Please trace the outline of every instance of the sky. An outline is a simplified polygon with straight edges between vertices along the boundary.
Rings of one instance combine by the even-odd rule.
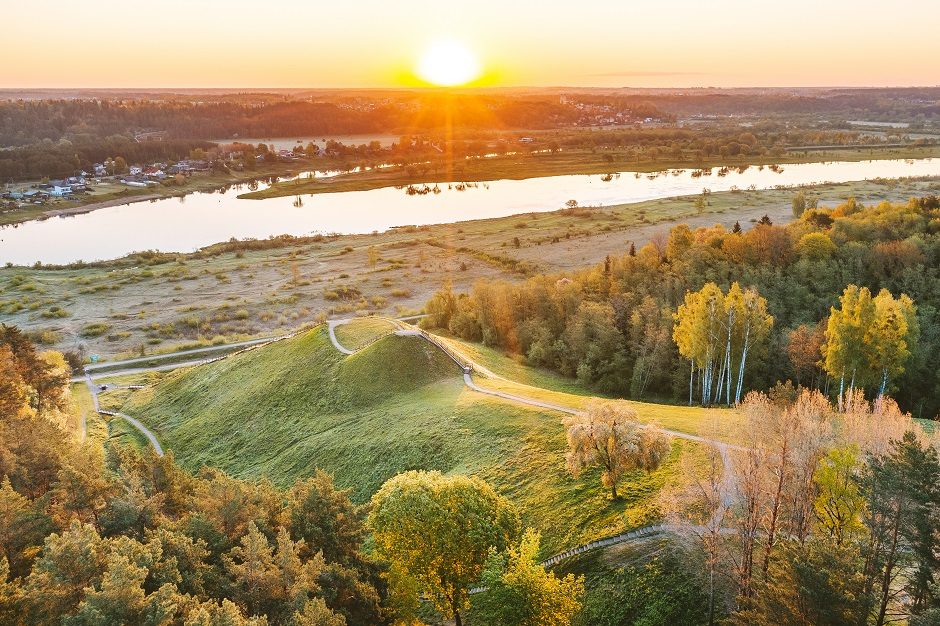
[[[425,50],[441,37],[461,42],[477,56],[484,73],[475,84],[500,86],[705,87],[820,86],[940,86],[940,0],[895,0],[891,3],[869,0],[564,0],[332,0],[163,0],[151,4],[109,0],[78,4],[72,0],[6,0],[0,14],[5,27],[0,42],[0,88],[81,87],[232,87],[394,87],[420,84],[413,71]]]

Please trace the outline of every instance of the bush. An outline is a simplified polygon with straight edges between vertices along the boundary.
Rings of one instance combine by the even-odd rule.
[[[105,323],[100,322],[89,324],[83,327],[79,334],[83,337],[90,338],[99,337],[107,333],[111,327]]]

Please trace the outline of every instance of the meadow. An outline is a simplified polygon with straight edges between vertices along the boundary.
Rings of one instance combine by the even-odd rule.
[[[603,261],[606,255],[623,255],[633,243],[637,248],[678,221],[698,226],[720,223],[729,229],[736,221],[746,228],[765,214],[778,224],[791,220],[792,189],[712,193],[697,206],[698,195],[597,208],[588,207],[432,226],[396,228],[384,233],[236,244],[221,244],[193,254],[141,254],[98,264],[34,268],[0,267],[0,322],[21,326],[40,345],[108,359],[150,354],[276,335],[330,318],[370,314],[397,316],[418,312],[442,283],[449,280],[457,291],[467,290],[481,277],[517,280],[538,272],[570,271]],[[885,180],[819,186],[805,189],[823,204],[835,205],[852,194],[865,204],[939,192],[937,180]]]
[[[679,461],[683,455],[704,453],[700,444],[675,439],[664,466],[652,473],[632,472],[621,486],[622,499],[613,502],[594,471],[574,480],[566,471],[563,414],[477,393],[465,387],[458,368],[439,350],[418,337],[388,335],[346,358],[331,345],[324,325],[302,335],[214,363],[165,375],[159,384],[131,393],[120,409],[146,423],[180,464],[193,471],[209,464],[239,478],[267,478],[280,486],[324,468],[357,502],[365,502],[384,481],[402,471],[418,468],[479,475],[518,505],[525,524],[541,530],[545,554],[661,519],[658,493],[687,479]],[[376,328],[373,321],[366,322],[346,336],[364,336]],[[693,409],[704,420],[705,410]]]

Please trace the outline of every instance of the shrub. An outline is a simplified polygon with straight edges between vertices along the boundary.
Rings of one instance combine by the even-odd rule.
[[[90,338],[99,337],[107,333],[111,329],[110,325],[102,322],[94,323],[84,326],[80,332],[81,337]]]

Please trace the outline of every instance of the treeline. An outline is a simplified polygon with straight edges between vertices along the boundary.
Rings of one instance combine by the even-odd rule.
[[[884,290],[915,305],[916,313],[909,326],[920,330],[901,366],[876,368],[864,383],[873,395],[883,387],[917,417],[934,417],[940,409],[940,383],[934,373],[940,368],[940,243],[940,198],[926,197],[899,204],[884,203],[866,207],[852,199],[837,207],[805,210],[797,221],[783,227],[763,220],[748,231],[717,226],[693,230],[681,224],[641,248],[607,260],[598,266],[568,275],[539,275],[520,283],[480,281],[469,294],[455,294],[446,286],[428,302],[425,324],[523,356],[530,364],[554,369],[601,391],[633,398],[689,399],[691,374],[701,375],[706,359],[690,368],[688,351],[681,354],[674,338],[677,311],[689,292],[698,292],[711,282],[724,294],[734,283],[756,292],[773,321],[762,341],[749,348],[742,389],[770,389],[777,381],[789,379],[833,394],[851,381],[853,366],[832,364],[827,375],[824,358],[830,310],[841,308],[847,286],[863,287],[873,311],[876,305],[871,295]],[[717,361],[713,370],[717,379],[723,364]],[[741,352],[735,347],[733,359],[737,364]]]
[[[20,147],[0,150],[0,184],[12,180],[36,180],[44,177],[61,178],[76,175],[79,171],[94,172],[93,163],[103,163],[106,159],[121,156],[128,164],[147,163],[163,160],[176,160],[187,157],[194,149],[207,149],[214,145],[206,141],[174,140],[155,142],[137,142],[127,136],[114,135],[98,139],[86,136],[73,140],[62,139],[55,142],[47,141]]]
[[[556,98],[532,97],[424,96],[412,95],[390,99],[378,98],[374,101],[334,102],[315,102],[296,100],[262,103],[129,100],[56,100],[0,101],[0,146],[21,146],[63,139],[79,142],[115,135],[125,135],[144,130],[161,130],[173,139],[202,140],[230,137],[284,137],[386,132],[416,130],[425,131],[455,126],[459,128],[547,128],[574,122],[578,115],[576,109],[560,105]]]
[[[883,625],[901,622],[919,626],[939,623],[940,596],[934,582],[940,574],[940,519],[938,515],[940,470],[935,438],[926,435],[889,397],[868,403],[860,390],[849,394],[838,410],[819,391],[797,390],[791,385],[778,385],[768,394],[753,392],[740,405],[741,422],[736,441],[741,447],[722,460],[717,448],[709,448],[707,461],[687,465],[688,483],[665,498],[680,533],[699,550],[702,558],[685,561],[707,597],[708,616],[700,622],[755,626],[784,624]]]
[[[792,93],[783,90],[760,93],[733,90],[705,93],[690,92],[669,94],[645,94],[633,97],[651,102],[663,110],[682,115],[706,114],[727,115],[750,115],[765,116],[769,114],[786,115],[822,114],[841,116],[845,119],[867,119],[871,116],[881,120],[886,114],[895,116],[891,121],[911,119],[919,115],[929,117],[940,115],[940,88],[870,89],[856,89],[802,90]],[[860,115],[867,117],[852,117]]]
[[[385,589],[379,566],[360,550],[366,534],[364,510],[356,506],[323,473],[297,482],[288,490],[279,490],[268,483],[237,480],[209,468],[194,477],[174,464],[171,454],[163,458],[125,446],[109,446],[104,453],[99,442],[80,445],[70,422],[69,373],[60,354],[38,352],[16,329],[4,326],[0,335],[0,624],[262,625],[267,624],[334,626],[387,624],[384,608]]]
[[[295,101],[267,103],[208,102],[134,100],[96,100],[54,100],[0,101],[0,146],[15,146],[33,144],[47,139],[55,142],[63,138],[80,141],[84,138],[99,138],[145,130],[160,130],[177,139],[211,139],[236,135],[254,137],[373,132],[379,130],[386,113],[382,110],[357,110],[332,104]]]

